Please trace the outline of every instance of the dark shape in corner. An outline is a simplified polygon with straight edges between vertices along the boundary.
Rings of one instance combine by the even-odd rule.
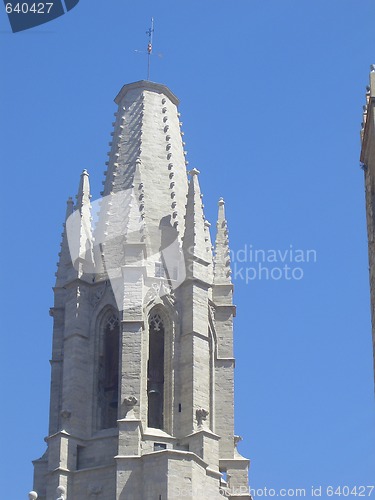
[[[65,3],[67,11],[70,11],[72,9],[78,4],[79,0],[65,0]]]
[[[79,3],[79,0],[64,0],[54,0],[50,2],[38,2],[31,0],[25,0],[21,1],[17,0],[3,0],[6,11],[8,16],[12,31],[14,33],[27,30],[46,23],[60,17],[65,13],[65,8],[68,12]]]

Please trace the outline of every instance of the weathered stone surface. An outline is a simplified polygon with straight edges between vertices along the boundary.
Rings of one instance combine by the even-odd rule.
[[[77,200],[79,245],[89,262],[79,260],[78,267],[70,261],[65,230],[55,290],[55,304],[51,311],[54,321],[51,373],[50,423],[46,454],[34,463],[35,471],[34,488],[40,500],[55,500],[57,491],[68,500],[148,500],[188,498],[211,500],[222,498],[220,491],[222,473],[226,472],[233,492],[241,491],[241,498],[250,498],[246,492],[249,461],[241,457],[235,449],[234,432],[233,286],[230,279],[229,251],[224,206],[220,200],[214,263],[208,223],[205,219],[196,169],[191,171],[188,185],[184,151],[177,108],[178,100],[165,86],[143,81],[123,86],[116,100],[118,106],[103,193],[108,197],[101,205],[95,235],[106,234],[103,247],[93,247],[88,172],[82,174]],[[179,287],[174,286],[174,278],[162,258],[161,248],[175,235],[178,249],[184,252],[187,267],[186,278]],[[128,189],[127,196],[114,203],[114,195]],[[109,269],[105,261],[109,256],[116,265]],[[67,216],[72,213],[72,201],[68,202]],[[237,492],[228,497],[237,499]]]

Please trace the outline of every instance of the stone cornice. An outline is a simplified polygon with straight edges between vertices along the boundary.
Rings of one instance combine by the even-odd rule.
[[[128,91],[139,88],[150,91],[163,94],[169,98],[171,102],[177,106],[179,105],[179,100],[171,91],[168,87],[162,84],[152,82],[144,80],[139,81],[131,83],[123,86],[120,91],[117,95],[114,101],[117,104],[119,104]]]

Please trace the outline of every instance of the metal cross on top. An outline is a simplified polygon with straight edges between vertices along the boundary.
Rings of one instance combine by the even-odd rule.
[[[147,34],[149,38],[148,47],[147,45],[148,60],[147,79],[148,80],[150,80],[150,57],[152,53],[153,34],[154,30],[154,19],[152,16],[151,21],[151,26],[146,32],[146,36]]]

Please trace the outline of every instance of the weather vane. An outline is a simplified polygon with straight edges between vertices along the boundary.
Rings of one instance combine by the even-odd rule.
[[[147,68],[147,80],[150,80],[150,71],[151,55],[155,55],[153,53],[153,43],[154,23],[154,19],[152,16],[151,21],[151,27],[145,32],[149,39],[147,47],[147,55],[148,59]],[[145,51],[135,49],[135,52],[143,54],[145,54]],[[164,54],[159,53],[155,54],[160,58],[162,58]]]
[[[147,76],[147,80],[150,80],[150,62],[152,51],[153,36],[154,28],[154,19],[152,16],[151,21],[151,26],[146,32],[146,36],[147,34],[149,38],[148,47],[147,45],[148,61]]]

